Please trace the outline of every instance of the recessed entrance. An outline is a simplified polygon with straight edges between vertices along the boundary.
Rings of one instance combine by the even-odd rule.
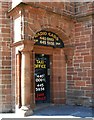
[[[49,103],[50,101],[50,60],[49,55],[39,54],[35,54],[35,102],[38,103]]]

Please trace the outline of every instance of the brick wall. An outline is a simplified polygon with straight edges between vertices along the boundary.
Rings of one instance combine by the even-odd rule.
[[[93,20],[92,15],[90,15],[93,11],[93,4],[89,3],[77,3],[76,6],[77,9],[76,14],[76,20],[74,24],[75,24],[74,41],[74,55],[72,61],[71,59],[71,64],[68,60],[67,81],[67,103],[69,104],[73,104],[89,106],[93,106],[92,100],[93,101],[92,97],[94,89],[94,87],[92,83],[93,81],[93,70],[92,66],[93,60],[92,58],[93,54],[92,55],[93,47],[93,41],[92,32],[93,28],[92,23]]]
[[[94,9],[94,3],[92,2],[87,2],[89,3],[85,2],[77,2],[79,3],[75,3],[75,15],[80,17],[84,15],[84,16],[88,15],[92,13]]]
[[[76,104],[80,104],[89,105],[91,101],[92,97],[92,89],[93,91],[92,84],[92,50],[91,52],[92,46],[91,47],[92,43],[92,36],[91,38],[92,32],[92,17],[91,19],[78,22],[75,23],[75,41],[74,43],[75,47],[74,54],[72,62],[72,67],[68,67],[68,82],[67,80],[68,84],[68,100],[70,101],[71,98],[71,102],[75,103]]]
[[[7,112],[11,111],[12,107],[11,106],[11,56],[10,41],[11,41],[10,36],[10,20],[7,16],[8,6],[9,4],[6,2],[0,2],[0,74],[1,72],[0,77],[0,99],[1,97],[0,102],[0,112]]]
[[[93,17],[92,23],[93,27],[92,25],[92,34],[93,32],[92,37],[92,71],[93,69],[92,74],[92,79],[93,91],[94,91],[94,41],[93,37],[94,39],[94,14],[93,16],[92,19]],[[93,93],[92,97],[93,99],[93,106],[94,104],[94,92]]]

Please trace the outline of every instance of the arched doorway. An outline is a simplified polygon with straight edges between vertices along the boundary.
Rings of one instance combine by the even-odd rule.
[[[35,34],[34,41],[35,41],[34,50],[33,49],[35,56],[35,84],[35,103],[50,103],[48,102],[55,103],[62,103],[65,101],[63,101],[65,93],[65,74],[64,59],[64,55],[63,51],[64,45],[63,41],[60,39],[58,35],[50,31],[47,31],[43,30],[41,31],[40,31]],[[63,86],[63,90],[62,88]]]

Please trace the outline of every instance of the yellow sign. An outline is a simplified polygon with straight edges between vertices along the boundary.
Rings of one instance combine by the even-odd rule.
[[[36,60],[35,67],[36,68],[40,68],[45,69],[46,67],[46,63],[45,65],[44,60]]]
[[[36,34],[34,38],[35,44],[36,45],[50,46],[59,48],[63,48],[64,47],[64,43],[63,42],[58,36],[58,35],[55,34],[55,33],[47,31],[41,31],[37,33]]]

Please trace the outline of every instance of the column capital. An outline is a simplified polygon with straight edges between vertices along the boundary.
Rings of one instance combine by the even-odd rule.
[[[12,44],[12,47],[19,47],[19,51],[22,52],[29,52],[33,50],[34,44],[35,42],[32,40],[22,40],[24,41],[20,41]]]
[[[21,52],[29,52],[33,50],[34,45],[34,41],[30,40],[23,40],[22,43],[22,45],[20,49]]]

